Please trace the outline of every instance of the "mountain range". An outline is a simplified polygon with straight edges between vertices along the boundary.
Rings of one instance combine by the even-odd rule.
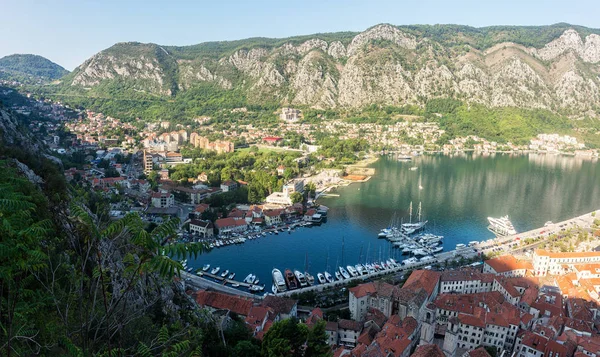
[[[345,32],[278,39],[255,38],[229,42],[212,42],[180,47],[132,42],[117,44],[94,55],[62,79],[62,85],[74,89],[96,90],[90,93],[133,93],[164,97],[173,97],[197,85],[209,83],[224,91],[236,91],[246,96],[250,102],[276,101],[281,104],[327,108],[358,108],[374,104],[397,105],[412,104],[423,105],[429,98],[450,97],[491,107],[539,108],[576,116],[599,116],[600,109],[600,30],[565,24],[531,27],[497,27],[477,28],[454,25],[435,25],[395,26],[381,23],[360,33]]]

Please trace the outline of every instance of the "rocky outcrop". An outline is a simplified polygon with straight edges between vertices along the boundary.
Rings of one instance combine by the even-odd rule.
[[[372,40],[385,40],[390,41],[401,47],[409,49],[416,49],[417,42],[414,36],[406,34],[395,27],[390,25],[378,25],[354,37],[347,50],[347,55],[350,56],[358,52],[361,47]]]
[[[578,32],[573,29],[569,29],[562,34],[559,38],[549,43],[541,49],[533,52],[540,58],[544,60],[550,60],[554,59],[568,51],[572,51],[578,56],[586,62],[595,63],[600,62],[600,36],[596,34],[591,34],[586,37],[584,42]]]

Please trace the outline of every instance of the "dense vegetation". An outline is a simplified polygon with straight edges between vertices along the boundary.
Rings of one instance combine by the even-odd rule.
[[[23,77],[30,77],[42,78],[51,80],[61,78],[69,72],[59,65],[41,56],[28,54],[15,54],[0,58],[0,72],[4,72],[10,75],[16,75],[18,79],[23,79]]]

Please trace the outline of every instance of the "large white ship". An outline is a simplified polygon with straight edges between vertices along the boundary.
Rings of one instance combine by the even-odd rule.
[[[272,272],[273,281],[276,288],[278,292],[282,292],[286,290],[287,290],[286,284],[283,275],[280,270],[276,269],[273,269]]]
[[[509,219],[508,215],[503,217],[499,218],[488,217],[488,222],[489,220],[490,225],[488,229],[497,235],[504,236],[517,234],[517,233]]]

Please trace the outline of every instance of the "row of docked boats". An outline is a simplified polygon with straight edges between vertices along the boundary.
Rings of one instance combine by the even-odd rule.
[[[411,235],[422,231],[425,227],[428,221],[422,219],[422,207],[420,202],[419,205],[417,215],[417,221],[413,222],[412,217],[413,213],[412,202],[410,202],[409,209],[409,223],[402,223],[398,224],[396,217],[393,217],[388,227],[383,229],[378,233],[378,237],[381,238],[393,239],[396,238],[405,238]]]
[[[273,284],[271,292],[276,293],[307,287],[317,283],[322,284],[332,283],[335,281],[341,281],[355,277],[372,274],[397,268],[401,265],[391,258],[385,261],[373,263],[350,265],[344,267],[340,267],[334,271],[334,276],[327,271],[317,273],[317,281],[310,273],[297,270],[286,269],[283,274],[279,269],[275,268],[272,271]]]
[[[225,280],[233,281],[232,283],[232,287],[240,287],[240,283],[234,281],[235,276],[236,276],[235,272],[231,272],[227,269],[222,271],[219,266],[211,268],[211,264],[205,264],[202,268],[203,273],[209,273],[215,277],[219,277]],[[260,281],[255,274],[249,274],[243,281],[243,283],[248,284],[248,289],[252,292],[259,292],[264,290],[265,285],[259,285]]]

